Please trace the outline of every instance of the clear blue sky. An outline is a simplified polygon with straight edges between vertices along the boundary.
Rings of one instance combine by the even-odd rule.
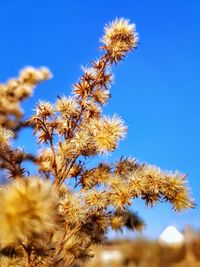
[[[115,71],[115,83],[112,89],[113,97],[104,111],[109,114],[118,113],[123,117],[129,128],[127,139],[121,144],[119,149],[114,156],[119,158],[122,154],[135,157],[140,161],[158,165],[164,169],[179,170],[188,174],[193,197],[197,200],[197,209],[185,213],[175,214],[167,204],[159,205],[152,209],[148,209],[139,201],[135,201],[135,209],[139,211],[148,224],[144,234],[155,238],[167,224],[172,224],[182,229],[186,223],[200,228],[200,154],[200,54],[199,50],[200,44],[200,0],[194,0],[151,0],[142,0],[138,1],[130,0],[104,0],[98,1],[86,0],[0,0],[0,81],[3,82],[11,76],[15,76],[22,67],[29,65],[37,66],[46,65],[54,72],[54,78],[38,88],[33,98],[24,104],[27,114],[31,114],[34,105],[38,98],[54,101],[57,95],[67,94],[71,93],[71,84],[77,80],[81,73],[80,66],[88,64],[91,60],[98,57],[99,38],[101,37],[104,24],[118,17],[128,18],[137,25],[137,29],[140,35],[140,44],[138,50],[128,56]],[[30,140],[24,133],[20,141],[31,151],[35,150],[34,145],[30,145]]]

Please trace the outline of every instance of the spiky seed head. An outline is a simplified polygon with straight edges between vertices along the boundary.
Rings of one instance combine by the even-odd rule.
[[[29,177],[29,179],[20,178],[12,182],[3,189],[1,191],[0,203],[1,207],[0,216],[0,243],[7,245],[13,242],[16,244],[22,241],[26,243],[35,237],[51,231],[56,228],[57,211],[57,207],[58,203],[57,198],[55,194],[51,193],[51,183],[47,181],[44,181],[36,177]]]
[[[68,118],[72,116],[76,116],[78,113],[79,109],[77,101],[74,97],[68,97],[62,96],[64,97],[59,98],[56,103],[56,110],[62,114],[64,116]]]
[[[106,45],[102,48],[105,49],[110,53],[111,61],[117,62],[115,61],[121,60],[125,53],[137,47],[138,41],[138,36],[136,32],[136,28],[134,24],[130,24],[128,19],[121,18],[115,20],[109,24],[106,25],[104,31],[105,33],[101,41],[102,41],[104,45]]]
[[[0,145],[3,146],[1,145],[5,146],[3,145],[9,146],[11,143],[11,141],[14,137],[15,136],[14,132],[10,130],[0,126]]]

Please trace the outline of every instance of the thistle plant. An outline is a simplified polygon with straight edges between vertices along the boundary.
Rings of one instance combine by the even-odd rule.
[[[1,206],[0,217],[0,266],[72,266],[75,261],[85,261],[92,256],[91,249],[92,245],[101,243],[109,229],[120,230],[126,227],[132,230],[141,230],[144,224],[140,217],[129,208],[136,197],[144,200],[147,206],[152,206],[159,202],[170,202],[174,210],[178,212],[182,210],[194,207],[194,202],[190,198],[187,186],[186,175],[175,172],[162,171],[158,167],[143,163],[139,163],[136,159],[124,156],[112,163],[105,160],[102,155],[115,151],[120,140],[125,138],[127,128],[121,118],[115,115],[110,117],[103,114],[102,109],[108,102],[111,97],[110,89],[113,79],[111,65],[116,65],[123,60],[129,51],[134,51],[138,44],[138,37],[134,23],[130,24],[128,20],[120,18],[105,26],[101,49],[103,55],[97,60],[92,62],[90,67],[83,68],[83,74],[78,82],[74,84],[71,96],[58,96],[56,102],[39,101],[31,118],[25,121],[21,107],[22,101],[31,96],[37,84],[51,78],[51,73],[46,67],[37,68],[27,67],[20,72],[19,77],[0,85],[0,159],[1,175],[7,176],[7,182],[0,187],[0,202]],[[25,149],[13,147],[14,141],[23,127],[31,127],[39,145],[38,152],[34,155],[26,153]],[[34,176],[25,168],[24,161],[30,161],[38,168],[38,175]]]

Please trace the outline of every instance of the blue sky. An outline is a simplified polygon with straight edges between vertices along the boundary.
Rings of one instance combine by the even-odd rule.
[[[140,38],[140,47],[115,69],[115,83],[112,89],[113,98],[105,109],[106,114],[118,113],[126,122],[129,129],[127,139],[121,143],[119,148],[110,159],[124,155],[136,157],[139,161],[159,165],[162,169],[177,170],[188,174],[192,194],[197,203],[197,209],[176,215],[167,204],[159,205],[152,209],[147,209],[141,201],[135,201],[133,207],[146,221],[147,226],[144,232],[146,236],[155,237],[170,223],[182,229],[188,223],[200,229],[200,155],[200,81],[199,75],[200,67],[200,39],[199,35],[200,21],[199,15],[200,9],[200,1],[161,0],[142,0],[138,1],[130,0],[103,0],[99,1],[85,0],[0,0],[0,32],[1,36],[0,49],[0,81],[4,82],[8,78],[16,75],[21,68],[28,65],[39,66],[47,65],[55,75],[53,79],[38,87],[33,98],[23,104],[28,116],[30,115],[37,99],[55,100],[57,95],[67,94],[71,93],[72,83],[76,82],[81,73],[80,66],[86,65],[92,60],[97,58],[99,54],[99,40],[102,35],[104,24],[118,17],[125,17],[136,23]],[[24,133],[19,141],[30,151],[34,151],[35,147],[30,141],[32,137]]]

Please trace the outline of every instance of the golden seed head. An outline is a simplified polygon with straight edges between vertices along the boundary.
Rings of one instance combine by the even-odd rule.
[[[68,118],[72,116],[76,116],[77,115],[79,111],[79,107],[77,101],[74,97],[68,97],[68,98],[64,96],[64,97],[59,98],[56,103],[56,110],[62,114],[64,116]]]
[[[68,191],[61,200],[60,203],[60,209],[59,209],[61,213],[65,219],[67,224],[71,227],[77,226],[82,224],[85,221],[86,217],[87,208],[81,202],[80,196]]]
[[[11,142],[11,141],[14,137],[15,136],[14,132],[10,130],[0,126],[0,145],[1,145],[5,146],[3,145],[9,146]]]
[[[20,73],[20,80],[21,82],[33,85],[35,85],[45,80],[51,79],[52,75],[49,69],[45,67],[40,67],[42,68],[37,69],[33,67],[25,67]]]
[[[128,19],[120,18],[105,26],[105,30],[104,28],[105,33],[101,41],[105,44],[105,48],[104,46],[103,49],[106,49],[109,53],[111,57],[111,61],[116,61],[121,60],[121,59],[124,55],[124,53],[129,51],[137,47],[138,41],[138,36],[136,32],[136,28],[134,24],[130,24]]]
[[[12,182],[3,189],[0,193],[1,196],[0,201],[2,207],[0,214],[0,243],[5,245],[13,242],[16,243],[23,241],[26,243],[36,236],[41,235],[50,231],[56,227],[56,208],[58,204],[56,196],[51,192],[51,183],[43,180],[36,177],[29,177],[29,179],[20,178]]]

